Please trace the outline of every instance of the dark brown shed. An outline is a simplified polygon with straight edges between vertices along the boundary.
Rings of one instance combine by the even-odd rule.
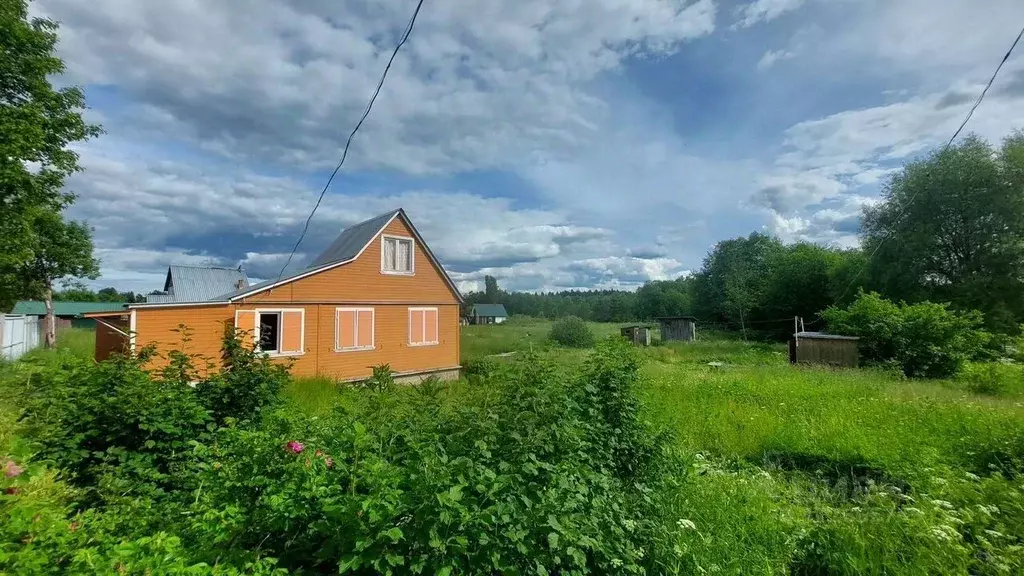
[[[800,363],[823,364],[847,367],[857,367],[859,363],[858,338],[854,337],[816,332],[798,332],[790,342],[790,363]]]
[[[684,341],[694,341],[696,335],[695,326],[696,318],[692,316],[676,316],[674,317],[663,317],[655,319],[659,322],[662,341],[669,341],[673,340]]]

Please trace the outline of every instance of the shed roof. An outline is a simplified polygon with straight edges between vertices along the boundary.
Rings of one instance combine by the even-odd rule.
[[[168,268],[164,289],[170,299],[157,295],[152,299],[148,299],[149,302],[200,302],[209,300],[230,291],[239,289],[238,283],[241,282],[243,288],[249,287],[249,282],[245,272],[239,268],[205,267],[177,265],[173,265]]]
[[[86,313],[115,311],[124,310],[125,303],[98,302],[85,302],[53,301],[54,312],[55,316],[71,316],[78,317]],[[18,301],[10,313],[16,314],[42,316],[46,314],[44,301]]]
[[[697,318],[693,316],[670,316],[666,317],[659,317],[654,320],[660,321],[685,320],[696,321]]]
[[[799,332],[794,335],[798,338],[809,339],[834,340],[858,341],[859,337],[830,334],[819,332]]]
[[[508,315],[506,310],[503,304],[474,304],[472,307],[472,311],[474,315],[484,317],[507,317]]]

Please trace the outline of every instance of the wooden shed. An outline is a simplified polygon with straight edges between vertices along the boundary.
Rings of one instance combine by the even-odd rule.
[[[659,322],[662,341],[694,341],[696,334],[695,326],[696,318],[692,316],[678,316],[674,317],[663,317],[655,319]]]
[[[635,325],[620,328],[620,334],[636,346],[650,346],[651,342],[651,327]]]
[[[846,367],[857,367],[859,363],[858,337],[854,337],[816,332],[798,332],[790,342],[790,363],[801,363],[822,364]]]

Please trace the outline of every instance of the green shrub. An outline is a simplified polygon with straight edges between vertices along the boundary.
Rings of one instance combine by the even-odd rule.
[[[193,442],[203,439],[211,419],[193,389],[186,384],[154,378],[142,368],[143,359],[119,357],[98,364],[63,352],[56,367],[33,372],[26,394],[22,398],[22,422],[28,437],[35,446],[37,460],[50,461],[69,474],[78,486],[95,486],[102,475],[112,472],[131,477],[141,483],[166,487],[176,482],[174,471],[186,459]]]
[[[976,357],[983,349],[989,337],[981,328],[983,320],[980,312],[974,311],[963,313],[949,310],[946,305],[927,302],[912,304],[896,304],[883,298],[876,293],[863,293],[846,309],[830,307],[823,314],[830,332],[861,337],[861,354],[866,361],[876,363],[897,362],[908,377],[942,377],[954,375],[965,362]]]
[[[658,529],[650,493],[637,471],[657,470],[658,451],[631,452],[621,444],[631,439],[643,448],[655,445],[644,433],[633,394],[638,366],[632,349],[608,345],[577,383],[564,381],[550,364],[527,354],[493,380],[494,396],[464,400],[455,410],[444,409],[434,385],[412,394],[389,388],[362,391],[376,399],[357,415],[339,411],[321,419],[280,412],[258,429],[224,428],[202,459],[218,463],[205,469],[196,517],[217,517],[220,522],[197,524],[193,539],[225,543],[209,553],[240,563],[256,548],[280,559],[281,566],[298,569],[366,573],[468,574],[473,573],[641,573],[649,561],[644,548]],[[576,390],[581,382],[590,382],[591,390]]]
[[[585,348],[593,346],[595,339],[590,329],[584,321],[578,317],[574,316],[568,316],[555,322],[550,331],[550,339],[560,345],[568,347],[579,348]]]
[[[258,419],[263,412],[278,403],[281,390],[288,383],[290,366],[273,363],[265,354],[260,354],[242,343],[241,334],[226,322],[222,346],[223,369],[196,384],[196,392],[217,423],[223,423],[228,419],[246,422]]]
[[[1019,394],[1024,391],[1024,371],[1020,365],[995,362],[987,362],[983,363],[967,363],[957,376],[957,380],[965,384],[967,389],[974,393],[995,396],[1007,396]]]

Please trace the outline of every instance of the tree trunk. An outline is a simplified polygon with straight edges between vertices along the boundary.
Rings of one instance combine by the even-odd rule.
[[[46,348],[53,348],[55,345],[55,318],[52,300],[52,285],[48,282],[44,293],[46,313],[45,320],[45,344]]]
[[[741,309],[740,311],[741,329],[745,343],[747,340],[747,335],[744,320],[743,312]]]

